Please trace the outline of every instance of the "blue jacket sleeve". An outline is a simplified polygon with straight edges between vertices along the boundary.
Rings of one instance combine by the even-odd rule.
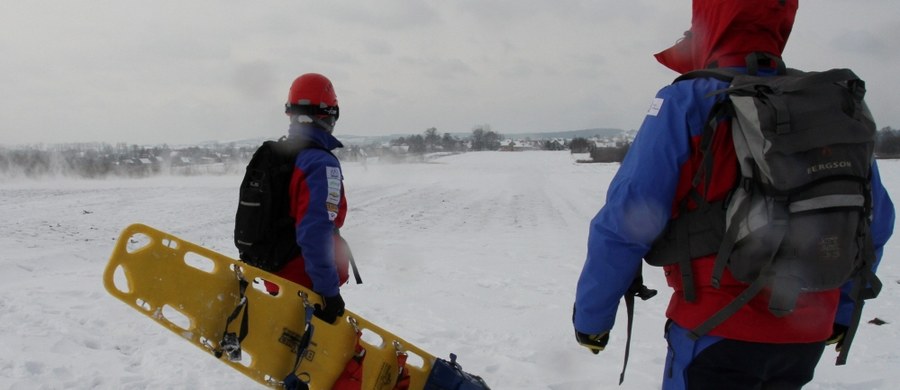
[[[642,259],[657,236],[661,233],[670,217],[673,200],[680,175],[680,169],[689,156],[692,133],[700,134],[710,104],[705,103],[702,95],[698,96],[691,80],[663,88],[657,95],[627,155],[610,184],[605,204],[591,221],[586,259],[577,286],[575,303],[574,326],[581,333],[596,334],[611,330],[614,324],[618,304],[641,266]]]
[[[299,191],[298,196],[307,196],[306,209],[297,211],[304,213],[297,216],[296,237],[297,244],[301,248],[306,271],[313,283],[313,290],[324,296],[333,296],[339,293],[339,279],[334,259],[334,216],[337,212],[338,203],[340,198],[341,174],[339,162],[332,156],[324,151],[310,149],[298,154],[297,167],[305,175],[305,182],[300,185],[306,189]]]
[[[882,257],[884,246],[893,233],[895,218],[895,208],[881,180],[876,162],[872,164],[872,211],[871,234],[876,255],[873,271],[876,271]],[[835,320],[836,323],[847,325],[851,322],[855,303],[850,297],[853,286],[852,281],[845,284],[841,290],[841,298]]]

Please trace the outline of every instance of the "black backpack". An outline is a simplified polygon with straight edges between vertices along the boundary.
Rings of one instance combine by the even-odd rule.
[[[680,263],[686,299],[694,300],[690,259],[716,254],[711,285],[716,288],[726,266],[735,278],[748,284],[747,289],[730,304],[692,331],[692,336],[698,338],[722,323],[766,287],[771,293],[768,309],[778,317],[792,313],[800,293],[835,289],[854,279],[856,309],[837,364],[843,364],[858,323],[864,300],[876,297],[881,285],[871,270],[875,257],[870,231],[871,213],[871,165],[874,160],[875,125],[864,102],[865,84],[851,70],[835,69],[823,72],[803,72],[785,68],[781,68],[778,76],[762,77],[720,69],[701,70],[683,75],[678,80],[700,77],[712,77],[731,82],[729,87],[708,95],[728,95],[713,107],[701,141],[703,159],[694,179],[690,194],[681,206],[680,217],[672,220],[644,258],[649,264],[658,266]],[[730,117],[732,137],[740,169],[739,181],[726,200],[712,203],[705,201],[698,187],[702,177],[711,178],[712,162],[711,141],[717,122]],[[698,206],[688,211],[688,199]]]
[[[304,149],[317,146],[307,141],[283,137],[277,141],[266,141],[257,149],[247,166],[245,175],[240,186],[239,201],[235,220],[234,241],[239,253],[240,259],[246,263],[270,272],[275,272],[291,259],[300,254],[300,249],[296,242],[295,222],[289,213],[290,209],[289,187],[297,154]]]

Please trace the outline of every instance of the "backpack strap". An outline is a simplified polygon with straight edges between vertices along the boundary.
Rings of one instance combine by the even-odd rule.
[[[882,283],[867,264],[865,269],[861,270],[858,276],[853,279],[853,288],[850,296],[854,300],[855,305],[851,321],[845,334],[840,352],[836,360],[836,365],[845,365],[849,351],[860,321],[863,307],[866,300],[874,298],[879,294],[882,287]]]
[[[626,369],[630,354],[630,348],[632,335],[635,295],[630,291],[625,294],[624,298],[626,306],[627,321],[626,334],[626,344],[622,370],[620,374],[619,385],[621,385],[624,381]]]
[[[775,64],[775,68],[778,75],[783,75],[787,74],[787,69],[783,60],[779,57],[767,52],[752,52],[746,56],[745,62],[747,69],[749,75],[757,75],[758,73],[760,63],[768,61]]]
[[[731,224],[725,233],[714,263],[711,284],[714,288],[719,288],[722,276],[737,239],[740,228],[740,224]],[[739,208],[735,210],[734,215],[738,216],[747,215],[750,211],[750,206],[751,202],[747,201],[742,203]],[[749,195],[753,190],[752,179],[745,177],[741,179],[741,186]],[[787,228],[786,223],[786,214],[780,219],[785,222],[783,228],[778,237],[778,244],[783,238]]]
[[[871,175],[866,187],[865,211],[861,217],[860,227],[861,231],[857,238],[862,241],[859,245],[862,249],[863,263],[859,272],[853,280],[853,287],[850,293],[850,297],[855,303],[854,310],[844,338],[842,347],[836,361],[836,365],[845,365],[849,351],[860,321],[865,300],[872,299],[879,295],[883,285],[879,278],[875,274],[873,269],[876,259],[876,255],[873,242],[871,238],[870,225],[866,223],[872,209],[871,190]]]
[[[836,365],[845,365],[849,351],[860,321],[865,300],[872,299],[878,296],[882,288],[882,283],[872,269],[876,257],[872,241],[873,240],[860,237],[867,241],[862,245],[864,260],[863,265],[857,276],[853,280],[853,287],[850,294],[851,299],[855,301],[855,306],[848,329],[845,335],[842,347],[836,361]],[[863,229],[868,230],[868,226],[864,226]]]
[[[714,314],[704,322],[689,332],[689,337],[695,341],[722,323],[728,318],[735,314],[738,310],[749,302],[753,298],[767,285],[770,278],[767,276],[769,265],[763,270],[758,278],[731,302]]]
[[[634,311],[635,297],[638,297],[645,301],[657,295],[657,290],[649,289],[643,282],[642,270],[640,267],[624,296],[626,307],[627,320],[626,343],[623,365],[619,380],[619,386],[624,382],[625,374],[630,354],[630,348],[632,336],[633,318]]]
[[[690,212],[700,215],[709,215],[713,216],[706,223],[720,225],[724,231],[724,221],[712,220],[716,218],[724,218],[724,213],[711,213],[713,207],[722,207],[721,202],[710,203],[704,196],[708,194],[711,183],[713,166],[712,140],[718,128],[719,118],[723,115],[730,115],[723,99],[712,106],[699,146],[702,156],[701,163],[694,176],[687,196],[682,202],[680,209],[680,215],[684,215]],[[686,301],[692,302],[696,301],[696,292],[691,262],[694,255],[688,248],[687,255],[682,257],[679,262],[679,268],[681,273],[683,292]],[[690,223],[683,223],[678,226],[678,240],[687,245],[691,245],[690,233]],[[699,76],[709,73],[724,76],[727,72],[720,72],[713,70],[695,72]],[[689,200],[694,200],[696,210],[688,211],[687,206]],[[699,190],[701,179],[706,178],[702,194]]]
[[[784,62],[781,58],[769,53],[761,52],[754,52],[747,55],[745,61],[748,75],[754,76],[758,74],[760,68],[760,64],[767,61],[771,64],[775,64],[776,75],[782,75],[789,74],[789,71],[794,71],[787,68]],[[714,78],[722,81],[731,82],[734,76],[743,74],[736,70],[728,68],[719,68],[714,62],[709,68],[691,71],[681,75],[673,82],[696,78]]]
[[[740,74],[739,72],[725,68],[711,68],[709,69],[704,69],[691,71],[683,74],[675,79],[673,83],[685,80],[700,78],[712,78],[727,82],[731,82],[735,75]]]
[[[752,299],[765,287],[773,281],[772,271],[773,261],[777,251],[774,251],[771,256],[765,262],[755,280],[731,302],[690,332],[691,338],[695,340],[706,334],[732,316]],[[738,231],[736,224],[732,224],[726,233],[715,261],[711,283],[714,288],[719,288],[723,272],[735,243]],[[784,213],[777,213],[773,218],[773,226],[777,227],[774,237],[773,247],[779,247],[787,232],[787,220],[786,207],[781,208],[776,205],[775,210],[784,209]],[[774,307],[781,313],[788,314],[793,307],[793,301],[785,302],[775,299],[776,294],[773,294],[769,305],[772,312]],[[749,213],[749,202],[744,202],[734,215],[739,215]],[[743,183],[749,183],[749,179],[745,178]]]

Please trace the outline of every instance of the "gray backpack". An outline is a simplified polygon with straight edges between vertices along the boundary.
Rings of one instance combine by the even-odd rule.
[[[749,286],[736,299],[694,330],[693,336],[699,338],[723,322],[764,289],[770,290],[769,310],[778,317],[792,313],[800,293],[837,289],[848,281],[855,280],[852,296],[857,302],[854,323],[850,326],[838,364],[843,364],[859,319],[864,300],[875,297],[882,286],[871,270],[875,257],[869,229],[871,217],[871,165],[874,160],[875,125],[863,100],[865,89],[864,82],[848,69],[834,69],[823,72],[802,72],[780,66],[778,76],[755,76],[722,69],[702,70],[686,74],[677,79],[712,77],[731,82],[728,88],[712,92],[709,96],[726,95],[713,109],[702,141],[704,157],[693,182],[696,188],[703,174],[708,178],[713,167],[709,141],[720,119],[730,118],[733,142],[740,169],[739,179],[729,197],[722,202],[708,203],[694,187],[688,198],[698,206],[690,211],[683,203],[681,217],[672,220],[645,257],[649,264],[657,266],[680,263],[687,300],[695,299],[689,260],[715,253],[716,257],[711,284],[717,289],[726,266],[734,277]]]

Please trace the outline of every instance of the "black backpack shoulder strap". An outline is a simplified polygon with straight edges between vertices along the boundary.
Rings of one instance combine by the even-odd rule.
[[[739,74],[739,72],[722,68],[712,68],[708,69],[705,69],[688,72],[676,78],[673,82],[673,84],[680,81],[699,78],[713,78],[730,83],[735,75]]]
[[[287,156],[289,155],[293,157],[290,168],[292,169],[294,161],[299,154],[306,150],[315,149],[323,151],[329,154],[336,159],[338,159],[336,155],[330,150],[308,139],[282,137],[276,141],[267,141],[263,144],[272,144],[268,147],[275,148],[280,155]]]
[[[696,301],[696,295],[694,279],[691,262],[694,257],[708,254],[706,247],[697,246],[695,251],[689,247],[672,254],[669,250],[672,246],[672,242],[680,248],[688,244],[689,227],[700,220],[705,225],[713,226],[716,231],[720,230],[724,232],[724,209],[719,202],[709,203],[704,196],[708,193],[714,163],[712,145],[713,137],[723,116],[731,114],[725,99],[715,103],[711,109],[706,120],[699,147],[702,153],[700,164],[692,179],[690,190],[679,206],[681,216],[676,220],[671,221],[666,231],[674,234],[674,240],[662,245],[662,249],[656,248],[661,253],[667,253],[678,258],[674,263],[678,263],[681,274],[684,298],[690,302]],[[678,78],[673,82],[697,78],[715,78],[729,83],[738,72],[724,69],[706,69],[686,73]],[[691,200],[696,204],[697,208],[689,212],[688,204]],[[701,189],[701,182],[704,177],[707,179]]]

